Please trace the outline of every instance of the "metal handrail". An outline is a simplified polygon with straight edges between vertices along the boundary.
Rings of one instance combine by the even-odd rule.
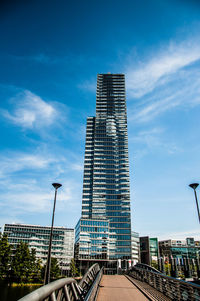
[[[88,269],[88,270],[86,274],[84,275],[79,284],[80,287],[84,289],[86,284],[87,287],[88,285],[92,278],[93,280],[95,274],[96,275],[100,270],[99,264],[97,263],[93,265]]]
[[[85,301],[89,301],[96,300],[96,299],[98,292],[99,288],[99,284],[101,280],[103,273],[104,267],[102,267],[99,272],[96,278],[87,294],[85,298]]]
[[[93,264],[95,265],[91,266],[78,285],[75,279],[71,278],[65,278],[57,280],[41,287],[20,299],[17,301],[42,301],[46,300],[55,301],[73,301],[84,300],[93,283],[94,283],[97,278],[99,274],[100,268],[98,264]],[[95,285],[94,290],[98,288]],[[93,300],[92,298],[89,300]]]
[[[63,278],[65,279],[60,279],[43,286],[37,289],[29,294],[18,300],[19,301],[40,301],[44,300],[50,296],[51,300],[59,300],[57,299],[56,299],[55,292],[61,290],[59,289],[63,289],[63,292],[65,296],[65,300],[69,301],[73,300],[77,300],[72,297],[69,296],[78,292],[78,286],[76,280],[72,278]]]
[[[189,283],[183,280],[181,280],[171,277],[167,276],[163,274],[151,271],[146,270],[138,267],[133,267],[128,273],[128,275],[136,279],[146,283],[148,284],[166,296],[171,300],[182,301],[200,301],[200,286],[195,284]]]
[[[137,263],[135,266],[135,267],[142,268],[146,270],[158,273],[162,273],[160,271],[155,268],[150,266],[146,264],[141,263]]]

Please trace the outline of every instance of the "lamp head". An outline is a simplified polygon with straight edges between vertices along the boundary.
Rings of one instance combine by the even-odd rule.
[[[58,183],[52,183],[53,186],[56,190],[62,186],[62,184]]]
[[[198,183],[193,183],[191,184],[188,185],[195,190],[199,185]]]

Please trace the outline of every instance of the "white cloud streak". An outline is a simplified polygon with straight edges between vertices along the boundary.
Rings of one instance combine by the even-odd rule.
[[[11,174],[18,172],[23,170],[46,169],[51,163],[56,162],[56,159],[52,157],[44,156],[36,154],[16,153],[11,153],[8,155],[1,155],[0,158],[1,163],[0,168],[0,178],[4,178]]]
[[[135,98],[139,98],[154,90],[158,86],[164,83],[170,79],[167,77],[175,73],[179,70],[199,60],[200,58],[200,44],[188,41],[178,45],[171,43],[166,50],[159,53],[155,53],[151,59],[146,63],[142,63],[138,69],[134,70],[135,63],[130,65],[126,70],[126,85],[129,95]]]
[[[49,185],[47,192],[47,187],[39,187],[38,183],[33,183],[26,181],[26,189],[21,186],[19,188],[17,184],[15,187],[15,192],[13,192],[13,189],[9,190],[12,186],[8,186],[8,190],[1,193],[1,200],[0,204],[1,212],[3,212],[3,216],[7,214],[12,217],[18,219],[18,216],[27,213],[45,213],[51,211],[52,207],[52,202],[54,194],[53,188]],[[58,194],[57,201],[56,209],[57,213],[62,212],[67,208],[68,212],[76,210],[80,202],[81,194],[79,194],[78,184],[72,180],[65,180],[61,182],[63,185]],[[2,218],[0,213],[0,223],[2,226]]]
[[[129,113],[129,120],[136,122],[147,122],[152,120],[156,117],[165,112],[173,109],[179,107],[186,109],[191,108],[200,104],[200,74],[199,69],[194,67],[192,70],[183,71],[179,71],[175,74],[170,77],[171,82],[166,84],[162,86],[162,88],[156,91],[152,94],[142,99],[141,103],[135,103],[133,104],[129,103],[130,108]]]
[[[82,183],[78,177],[74,178],[73,167],[66,160],[63,156],[56,158],[52,155],[48,153],[45,154],[40,151],[37,153],[30,154],[22,153],[12,153],[1,155],[0,159],[2,163],[0,167],[0,216],[0,225],[3,226],[4,221],[7,222],[17,221],[24,222],[19,218],[25,214],[45,214],[45,219],[52,208],[52,202],[54,194],[54,190],[50,183],[58,181],[62,183],[62,187],[59,191],[56,208],[59,217],[59,212],[62,214],[66,209],[70,213],[75,213],[80,209],[81,191]],[[7,220],[3,217],[9,216]]]
[[[6,110],[0,110],[4,117],[13,123],[24,128],[30,128],[28,129],[44,127],[51,125],[55,120],[58,116],[58,112],[52,104],[46,102],[38,96],[34,94],[27,90],[26,90],[21,93],[17,94],[16,97],[12,98],[11,101],[15,108],[12,113]]]

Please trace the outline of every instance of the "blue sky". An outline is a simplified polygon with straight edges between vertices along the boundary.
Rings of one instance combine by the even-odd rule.
[[[80,215],[81,203],[86,117],[95,115],[95,94],[97,73],[125,73],[126,77],[132,209],[132,228],[141,234],[162,239],[192,237],[199,239],[199,227],[193,192],[189,189],[188,184],[194,181],[200,181],[200,141],[199,137],[200,119],[200,4],[196,1],[155,0],[127,1],[65,1],[48,1],[28,0],[1,4],[0,32],[1,36],[0,59],[0,119],[1,123],[0,168],[0,226],[10,222],[50,225],[54,191],[50,184],[56,180],[64,185],[59,191],[56,209],[55,225],[60,226],[74,227]]]

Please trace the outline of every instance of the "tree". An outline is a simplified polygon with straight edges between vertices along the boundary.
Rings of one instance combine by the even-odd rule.
[[[76,267],[74,258],[72,258],[70,264],[70,269],[72,277],[74,277],[78,275],[78,269]]]
[[[61,277],[61,272],[57,258],[53,257],[51,257],[51,261],[50,274],[50,281],[55,280]],[[42,279],[44,279],[46,268],[46,264],[45,264],[42,269],[41,273]]]
[[[31,281],[35,282],[36,280],[36,282],[40,281],[40,283],[42,279],[41,278],[41,268],[42,270],[41,260],[36,258],[36,251],[35,249],[31,249],[30,254],[30,275]]]
[[[61,272],[57,258],[53,257],[51,259],[51,265],[50,278],[53,280],[57,279],[61,276]]]
[[[8,241],[7,235],[3,234],[3,235],[4,236],[0,235],[0,278],[4,278],[4,277],[8,276],[9,271],[10,267],[11,259],[11,247]]]
[[[18,282],[29,282],[31,278],[31,257],[29,249],[27,244],[23,242],[19,242],[21,243],[17,246],[15,254],[13,257],[12,266],[12,277],[14,277],[14,280]]]

